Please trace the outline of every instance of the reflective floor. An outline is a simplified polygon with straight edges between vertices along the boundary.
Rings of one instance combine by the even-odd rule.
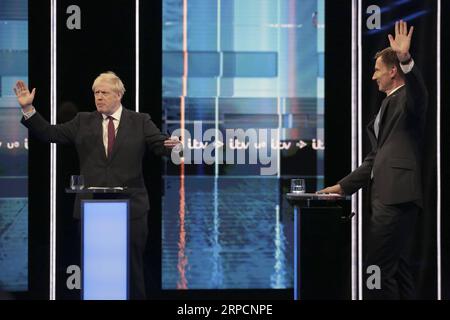
[[[27,289],[28,269],[28,199],[24,198],[0,198],[0,289],[11,291],[21,291]]]
[[[279,178],[269,177],[203,177],[186,176],[183,181],[180,177],[165,177],[165,195],[163,202],[162,281],[163,289],[232,289],[293,288],[293,221],[291,209],[286,203],[280,204],[282,200]]]

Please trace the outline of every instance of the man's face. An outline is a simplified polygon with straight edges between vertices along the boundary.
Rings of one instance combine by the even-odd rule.
[[[379,91],[385,92],[386,93],[391,90],[392,90],[393,82],[394,70],[393,68],[388,66],[383,62],[381,57],[377,57],[374,69],[374,73],[371,80],[375,80],[377,82]]]
[[[121,102],[121,95],[113,90],[113,86],[107,82],[101,82],[97,84],[94,92],[95,102],[98,113],[99,112],[106,115],[110,115],[114,113],[119,107]]]

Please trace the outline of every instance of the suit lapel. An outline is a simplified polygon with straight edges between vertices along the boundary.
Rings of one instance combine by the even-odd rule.
[[[374,124],[376,116],[376,114],[373,119],[369,122],[366,128],[366,129],[368,133],[369,138],[373,148],[374,147],[375,147],[377,143],[376,137],[374,131]]]
[[[381,131],[383,121],[383,117],[385,113],[386,109],[389,104],[390,96],[389,96],[384,99],[380,108],[380,118],[379,123],[380,133]],[[379,136],[380,138],[380,135]]]
[[[391,95],[385,98],[385,99],[382,104],[381,109],[380,117],[380,121],[379,125],[380,127],[378,139],[378,145],[381,146],[384,142],[386,138],[386,133],[390,131],[388,129],[391,125],[391,119],[388,119],[384,119],[384,118],[386,114],[390,114],[390,116],[392,119],[392,115],[393,111],[391,110],[390,109],[388,113],[388,109],[390,106],[392,99],[398,95],[401,91],[402,90],[404,90],[404,86],[403,86]]]
[[[112,152],[111,157],[108,157],[108,161],[112,161],[117,152],[117,151],[122,143],[126,140],[126,133],[130,127],[130,123],[129,112],[124,107],[123,109],[116,136]]]
[[[374,127],[378,112],[368,124],[366,128],[369,136],[369,138],[373,147],[378,146],[376,145],[380,146],[381,137],[382,129],[382,119],[389,101],[389,97],[385,97],[385,99],[383,100],[379,110],[380,115],[379,124],[378,122],[379,127],[378,138],[376,137]]]

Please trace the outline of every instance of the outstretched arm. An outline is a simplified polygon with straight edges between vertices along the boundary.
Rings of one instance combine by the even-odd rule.
[[[73,143],[79,124],[79,116],[75,117],[73,120],[63,124],[57,125],[52,125],[37,112],[35,110],[32,104],[34,100],[36,89],[34,89],[30,92],[26,84],[22,80],[18,80],[14,88],[13,88],[20,106],[21,106],[24,117],[21,122],[25,126],[40,140],[46,142],[51,142],[65,144]]]
[[[318,191],[317,193],[337,193],[343,195],[350,195],[354,193],[366,185],[370,178],[373,166],[373,162],[376,154],[376,150],[372,150],[366,157],[363,162],[359,167],[342,179],[335,185]]]
[[[148,149],[158,156],[170,156],[172,149],[176,148],[178,149],[181,145],[181,143],[177,137],[173,137],[169,138],[165,135],[164,136],[151,120],[150,116],[146,115],[145,114],[144,133]]]

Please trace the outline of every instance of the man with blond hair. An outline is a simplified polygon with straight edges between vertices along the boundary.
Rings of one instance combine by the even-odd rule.
[[[133,190],[130,196],[131,217],[130,224],[131,235],[130,240],[130,299],[145,299],[145,289],[143,263],[143,257],[147,236],[147,217],[149,209],[149,202],[142,171],[142,162],[146,149],[159,156],[170,154],[170,150],[180,143],[177,139],[167,139],[151,120],[149,115],[135,112],[123,108],[121,100],[125,92],[125,88],[120,78],[112,72],[107,72],[99,75],[95,80],[92,87],[95,99],[96,111],[78,113],[75,118],[68,122],[62,124],[52,125],[40,115],[33,105],[36,89],[30,92],[23,81],[18,81],[14,89],[23,113],[22,123],[39,139],[43,141],[64,144],[74,144],[79,157],[80,172],[84,177],[86,186],[103,186],[108,187],[125,186]],[[75,205],[75,218],[79,218],[79,205]],[[76,203],[81,199],[78,195]]]

